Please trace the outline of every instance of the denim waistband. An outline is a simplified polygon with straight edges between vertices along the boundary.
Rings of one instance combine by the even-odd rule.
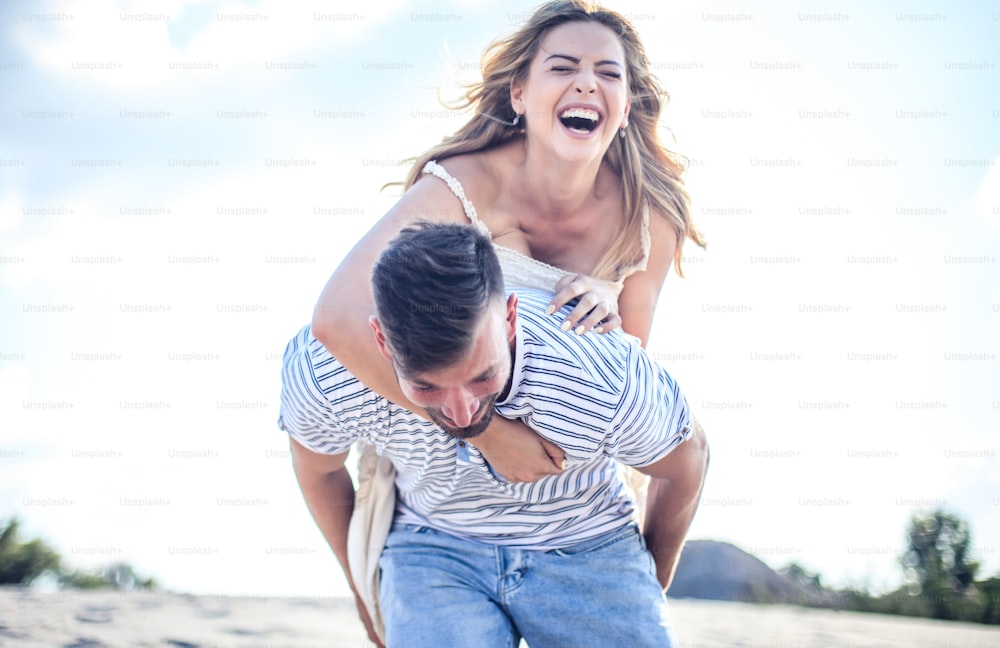
[[[630,522],[624,526],[577,543],[553,549],[540,548],[536,550],[561,555],[579,554],[595,550],[607,545],[638,536],[641,540],[641,533],[636,523]],[[438,534],[482,545],[503,547],[505,545],[485,542],[469,538],[462,538],[426,525],[409,523],[393,522],[390,532],[405,532]]]

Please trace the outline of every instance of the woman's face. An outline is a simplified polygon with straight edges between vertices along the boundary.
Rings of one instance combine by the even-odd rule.
[[[595,22],[572,22],[555,27],[543,37],[536,55],[530,66],[527,80],[512,86],[512,102],[516,111],[525,115],[527,136],[531,146],[541,145],[568,161],[583,163],[601,159],[620,128],[625,124],[629,107],[624,46],[616,34],[606,26]]]

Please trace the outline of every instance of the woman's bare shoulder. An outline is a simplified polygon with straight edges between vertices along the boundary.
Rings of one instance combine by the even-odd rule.
[[[488,210],[504,192],[509,180],[514,162],[513,157],[514,150],[510,143],[490,148],[490,149],[457,155],[438,162],[454,177],[461,183],[469,199],[481,210]]]
[[[651,206],[648,208],[647,219],[647,230],[652,241],[665,241],[670,243],[670,248],[673,249],[684,232],[679,231],[676,224],[666,211]]]
[[[466,222],[467,218],[464,206],[449,184],[442,179],[425,173],[417,177],[416,181],[401,197],[385,216],[383,220],[395,221],[398,227],[402,227],[416,220],[426,220],[446,222]]]

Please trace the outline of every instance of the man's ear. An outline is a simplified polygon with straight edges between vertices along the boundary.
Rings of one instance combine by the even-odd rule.
[[[392,359],[391,354],[386,344],[384,333],[380,323],[375,315],[369,317],[369,324],[373,330],[375,341],[382,356],[391,362]]]
[[[513,343],[516,335],[517,304],[518,300],[516,293],[511,293],[508,297],[506,304],[506,317],[507,335],[509,343]]]

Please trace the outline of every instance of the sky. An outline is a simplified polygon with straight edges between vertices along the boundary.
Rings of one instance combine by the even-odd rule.
[[[78,569],[124,560],[168,589],[197,593],[341,597],[347,584],[306,510],[292,473],[285,435],[277,427],[281,354],[288,339],[304,324],[326,279],[349,248],[399,197],[382,185],[404,178],[405,163],[463,123],[439,104],[477,73],[480,51],[529,15],[535,2],[317,2],[18,2],[0,7],[0,444],[0,519],[18,516],[25,537],[42,536]],[[690,538],[730,541],[777,568],[795,561],[831,584],[887,591],[899,584],[907,521],[913,514],[943,507],[969,522],[981,576],[1000,574],[1000,337],[1000,51],[1000,10],[990,2],[883,3],[758,1],[739,3],[616,2],[609,5],[632,19],[672,100],[662,118],[676,149],[687,157],[694,218],[710,245],[684,247],[684,279],[672,273],[662,291],[649,352],[677,378],[709,436],[713,460]]]

